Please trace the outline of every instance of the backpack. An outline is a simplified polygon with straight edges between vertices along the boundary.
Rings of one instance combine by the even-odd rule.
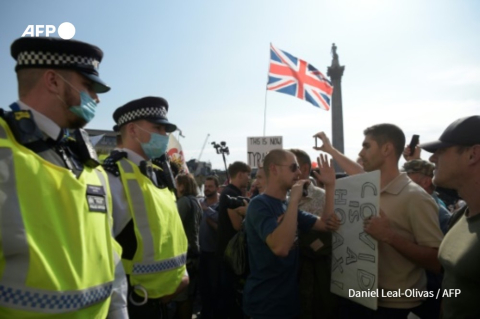
[[[224,260],[234,273],[238,276],[240,276],[248,274],[249,270],[246,233],[244,227],[242,226],[241,230],[236,233],[229,241],[225,250],[224,256]]]

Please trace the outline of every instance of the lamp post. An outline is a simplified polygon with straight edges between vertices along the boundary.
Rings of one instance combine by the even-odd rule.
[[[229,155],[229,149],[226,145],[226,143],[225,141],[221,141],[219,145],[215,142],[213,142],[211,143],[216,150],[217,154],[222,154],[223,159],[225,167],[225,170],[227,178],[227,183],[229,183],[229,178],[228,171],[227,167],[225,154],[228,155]]]

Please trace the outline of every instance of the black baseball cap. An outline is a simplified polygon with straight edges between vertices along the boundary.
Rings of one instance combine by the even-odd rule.
[[[458,119],[449,125],[442,134],[438,140],[420,144],[419,147],[429,152],[434,153],[436,150],[453,146],[472,146],[480,143],[480,116],[476,115]]]

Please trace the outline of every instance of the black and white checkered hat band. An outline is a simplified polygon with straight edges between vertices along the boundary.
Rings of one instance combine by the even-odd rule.
[[[83,67],[98,70],[99,64],[100,62],[91,57],[80,56],[76,55],[68,54],[62,54],[46,52],[38,51],[39,52],[31,51],[26,51],[18,54],[17,61],[17,66],[42,66],[46,65],[57,66],[72,66]]]
[[[119,117],[117,125],[120,126],[126,123],[137,120],[137,119],[156,118],[161,118],[166,119],[167,112],[165,108],[163,107],[146,107],[148,108],[143,108],[134,110],[126,113],[122,115]]]

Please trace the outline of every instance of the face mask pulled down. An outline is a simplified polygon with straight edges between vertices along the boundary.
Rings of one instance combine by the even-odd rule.
[[[74,86],[61,76],[58,76],[73,89],[80,94],[80,105],[73,106],[69,106],[69,110],[78,116],[82,118],[88,123],[94,118],[97,105],[97,103],[92,99],[88,93],[84,91],[80,91],[74,87]],[[57,96],[63,102],[68,105],[63,99]]]

